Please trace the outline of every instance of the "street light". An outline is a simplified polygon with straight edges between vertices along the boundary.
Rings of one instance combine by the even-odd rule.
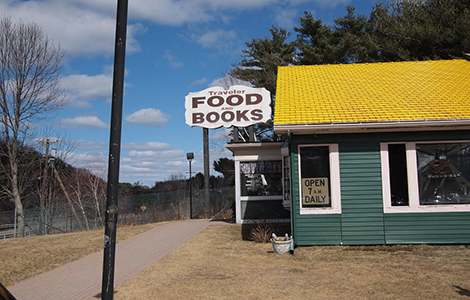
[[[194,158],[194,153],[190,152],[186,154],[187,158],[189,162],[189,185],[190,203],[190,219],[192,219],[192,184],[191,179],[192,175],[191,170],[191,163]]]

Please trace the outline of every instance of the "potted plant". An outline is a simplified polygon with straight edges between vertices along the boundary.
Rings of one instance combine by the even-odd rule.
[[[292,237],[289,237],[287,233],[286,233],[285,237],[277,237],[274,233],[272,234],[271,243],[272,243],[274,252],[281,255],[291,250],[292,243],[293,241]]]

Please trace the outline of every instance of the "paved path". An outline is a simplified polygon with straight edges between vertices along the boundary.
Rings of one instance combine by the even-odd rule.
[[[141,272],[176,249],[181,245],[211,225],[220,225],[224,222],[213,222],[206,220],[191,220],[166,223],[129,239],[116,244],[115,277],[114,288]],[[73,262],[7,288],[19,300],[52,299],[56,300],[89,299],[99,299],[101,292],[103,261],[103,250]]]

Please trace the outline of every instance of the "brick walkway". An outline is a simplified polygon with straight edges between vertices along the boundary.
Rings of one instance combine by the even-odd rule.
[[[213,222],[206,220],[185,221],[173,222],[158,226],[149,231],[119,243],[116,246],[115,275],[114,285],[115,289],[122,283],[128,280],[148,267],[169,254],[174,250],[209,226],[224,224],[220,222]],[[22,282],[7,288],[18,300],[52,299],[56,300],[65,299],[69,300],[76,299],[99,299],[101,292],[103,261],[103,250],[76,261]]]

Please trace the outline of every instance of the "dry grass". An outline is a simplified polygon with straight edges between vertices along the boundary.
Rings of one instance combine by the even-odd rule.
[[[21,281],[83,257],[89,254],[102,250],[104,246],[104,230],[92,230],[88,231],[22,238],[4,240],[0,241],[0,282],[6,286],[10,286]],[[133,226],[119,227],[117,231],[117,241],[121,241],[138,234],[147,231],[161,223],[149,224]]]
[[[470,248],[465,246],[444,247],[423,245],[409,246],[344,247],[339,246],[323,247],[300,247],[295,250],[295,255],[285,254],[281,256],[273,253],[271,245],[244,241],[240,239],[241,226],[234,225],[209,228],[165,258],[131,280],[118,287],[115,299],[291,299],[468,299],[470,295]]]
[[[344,247],[339,246],[319,247],[300,247],[295,250],[295,255],[285,254],[281,256],[273,253],[271,245],[241,240],[241,225],[212,226],[163,259],[116,289],[115,299],[291,299],[469,299],[470,292],[470,246],[428,246],[424,245],[408,246]],[[96,251],[102,249],[103,231],[95,231],[0,241],[0,278],[4,284],[8,285]],[[119,240],[149,229],[157,224],[119,228],[118,233]]]

